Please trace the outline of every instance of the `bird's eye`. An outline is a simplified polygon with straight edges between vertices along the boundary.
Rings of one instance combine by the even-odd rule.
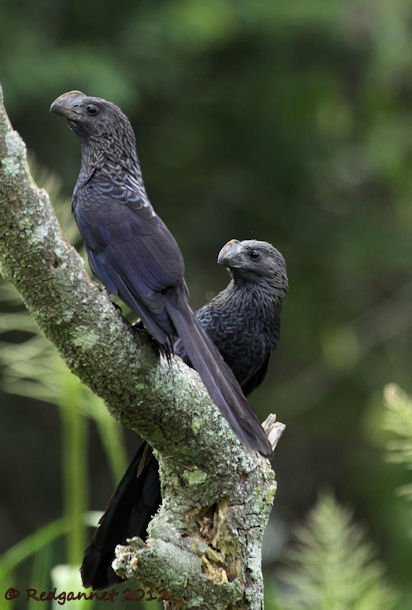
[[[88,104],[86,107],[87,113],[90,115],[96,115],[99,111],[99,107],[94,104]]]
[[[254,259],[252,260],[256,260],[258,259],[260,255],[258,251],[254,250],[251,250],[249,253],[250,258]]]

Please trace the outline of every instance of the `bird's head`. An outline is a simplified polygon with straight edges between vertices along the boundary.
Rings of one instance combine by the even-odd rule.
[[[115,136],[122,138],[125,134],[131,138],[134,143],[134,136],[132,128],[128,119],[123,113],[118,106],[108,101],[101,98],[88,96],[81,92],[75,90],[63,94],[56,99],[51,105],[50,110],[56,114],[65,118],[71,128],[78,136],[82,142],[87,142],[91,140],[103,140]]]
[[[277,289],[286,293],[288,288],[288,283],[285,259],[279,251],[268,242],[253,240],[248,240],[240,241],[233,238],[223,246],[218,256],[218,263],[226,267],[230,272],[235,280],[240,279],[246,281],[259,283],[263,280],[267,280]]]

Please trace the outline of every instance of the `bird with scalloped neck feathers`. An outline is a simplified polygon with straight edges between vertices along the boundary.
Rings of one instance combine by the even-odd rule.
[[[189,305],[188,292],[184,279],[184,264],[182,255],[174,237],[155,211],[147,196],[137,155],[134,132],[128,119],[118,106],[101,98],[88,96],[79,91],[70,91],[57,98],[51,105],[51,111],[65,118],[81,143],[81,168],[73,194],[72,210],[86,249],[91,269],[110,293],[119,296],[141,320],[148,331],[168,355],[172,352],[175,338],[179,338],[192,365],[199,375],[210,396],[237,436],[245,446],[269,457],[272,452],[268,438],[232,372],[213,343],[201,327]]]

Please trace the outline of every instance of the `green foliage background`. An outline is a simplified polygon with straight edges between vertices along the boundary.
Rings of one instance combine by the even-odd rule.
[[[122,106],[135,127],[149,197],[178,240],[185,257],[193,307],[199,306],[225,285],[228,277],[215,263],[218,251],[229,238],[257,238],[273,242],[284,254],[288,263],[290,290],[283,314],[281,341],[265,384],[252,399],[262,419],[271,410],[288,426],[275,458],[279,489],[265,551],[266,583],[273,590],[278,562],[292,525],[307,513],[326,484],[339,501],[354,508],[356,520],[365,523],[392,584],[401,592],[396,607],[405,610],[412,608],[410,513],[407,504],[394,490],[410,481],[410,472],[383,461],[382,389],[390,381],[411,392],[412,260],[412,1],[264,0],[168,0],[112,3],[40,0],[29,3],[5,0],[0,5],[0,75],[10,116],[38,163],[59,177],[64,198],[69,198],[79,167],[79,146],[62,121],[47,112],[52,100],[71,88],[108,98]],[[0,541],[4,550],[66,512],[60,465],[68,423],[60,416],[74,392],[60,392],[60,411],[49,407],[47,397],[30,393],[36,400],[3,394],[0,421],[2,506],[0,512]],[[91,509],[102,509],[113,485],[113,457],[119,453],[93,423],[77,439],[80,461],[93,484],[83,502]],[[7,336],[8,355],[24,337],[15,331]],[[67,553],[56,543],[52,563],[69,562]],[[21,393],[10,385],[10,371],[4,370],[5,389]],[[30,582],[30,568],[22,566],[21,582]],[[2,308],[12,314],[16,306],[8,301]],[[130,453],[136,439],[125,433]]]

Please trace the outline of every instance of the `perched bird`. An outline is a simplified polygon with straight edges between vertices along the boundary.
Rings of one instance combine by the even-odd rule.
[[[73,213],[84,242],[91,268],[110,293],[117,295],[139,316],[146,328],[167,354],[172,353],[174,338],[179,337],[193,367],[198,373],[210,396],[240,440],[249,448],[267,456],[271,456],[271,446],[265,433],[229,367],[225,363],[218,350],[202,329],[189,305],[187,288],[184,279],[184,262],[178,246],[173,236],[154,210],[147,196],[137,155],[134,132],[128,119],[115,104],[100,98],[87,96],[79,91],[71,91],[62,95],[51,104],[51,111],[66,118],[81,142],[81,167],[73,195],[72,205]]]
[[[286,266],[283,256],[270,243],[254,240],[231,240],[221,250],[218,257],[218,263],[229,268],[232,278],[228,286],[210,301],[196,312],[196,317],[233,372],[247,396],[264,380],[271,352],[276,347],[279,337],[281,307],[288,288]],[[191,364],[190,356],[180,338],[175,344],[175,351],[187,364]]]
[[[279,339],[281,309],[288,285],[285,261],[282,255],[269,243],[253,240],[242,241],[232,240],[220,250],[218,262],[229,269],[232,279],[226,288],[195,313],[204,330],[214,342],[237,378],[246,395],[251,393],[264,379],[272,350],[276,347]],[[117,544],[126,544],[126,539],[136,536],[145,539],[148,524],[161,503],[160,484],[157,463],[148,444],[144,442],[140,446],[123,478],[112,497],[89,546],[85,552],[81,572],[83,584],[97,589],[109,587],[122,580],[114,571],[111,566]],[[187,364],[192,365],[184,350],[183,343],[179,339],[175,345],[175,351]]]

